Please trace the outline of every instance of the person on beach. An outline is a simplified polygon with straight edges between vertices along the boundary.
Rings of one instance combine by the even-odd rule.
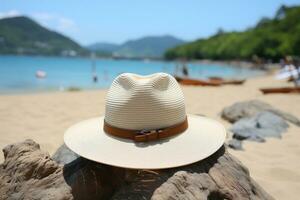
[[[94,84],[95,83],[99,82],[98,81],[98,77],[95,71],[92,76]]]
[[[293,76],[294,82],[296,87],[299,87],[300,83],[300,60],[298,59],[294,59],[294,64],[296,72],[297,72],[295,76]]]
[[[184,64],[183,63],[182,72],[184,76],[189,76],[189,74],[187,66]]]

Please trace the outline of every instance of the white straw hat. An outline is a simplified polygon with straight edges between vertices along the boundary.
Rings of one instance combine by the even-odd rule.
[[[176,80],[171,75],[163,73],[158,73],[146,76],[142,76],[129,73],[125,73],[117,77],[113,82],[107,94],[105,112],[104,116],[83,121],[69,128],[64,135],[65,144],[72,150],[79,155],[85,158],[101,163],[119,167],[138,169],[158,169],[176,167],[193,163],[201,160],[209,156],[218,150],[224,143],[226,132],[223,126],[218,122],[208,118],[194,115],[187,115],[185,109],[184,97],[180,87]]]

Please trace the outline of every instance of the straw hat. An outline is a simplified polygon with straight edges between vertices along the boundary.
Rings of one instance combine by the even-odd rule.
[[[194,115],[187,115],[185,109],[184,97],[180,87],[177,82],[171,75],[163,73],[158,73],[146,76],[142,76],[130,73],[126,73],[118,76],[113,82],[107,94],[105,112],[105,116],[86,120],[74,125],[67,130],[64,136],[65,144],[76,153],[85,158],[101,163],[119,167],[138,169],[158,169],[176,167],[193,163],[201,160],[209,156],[218,150],[224,143],[226,132],[223,126],[218,122],[208,118]]]

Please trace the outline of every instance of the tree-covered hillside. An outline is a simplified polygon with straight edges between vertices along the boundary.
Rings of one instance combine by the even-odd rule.
[[[161,36],[148,36],[132,40],[127,41],[122,44],[116,45],[118,44],[106,43],[96,43],[88,46],[87,48],[97,53],[104,54],[106,53],[116,57],[135,58],[160,58],[164,56],[164,52],[168,49],[176,46],[185,43],[185,41],[170,35],[165,35]]]
[[[54,55],[81,55],[86,53],[87,51],[78,44],[70,39],[56,32],[48,30],[29,18],[21,16],[22,17],[17,17],[0,19],[0,54],[31,54]]]
[[[125,57],[145,57],[156,58],[163,57],[164,53],[167,49],[172,48],[178,45],[180,45],[184,43],[184,41],[173,36],[169,35],[166,35],[162,36],[152,36],[144,37],[139,39],[133,40],[128,41],[121,45],[114,53],[115,54]]]
[[[298,56],[300,55],[300,6],[290,7],[282,6],[277,12],[274,18],[270,19],[268,18],[264,18],[254,27],[242,32],[226,32],[220,31],[215,35],[207,39],[202,39],[170,49],[165,54],[165,58],[170,59],[182,58],[191,59],[212,59],[216,60],[237,59],[249,60],[254,57],[258,57],[268,59],[277,60],[287,55]]]

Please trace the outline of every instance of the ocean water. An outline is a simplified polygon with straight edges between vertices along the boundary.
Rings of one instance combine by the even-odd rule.
[[[71,58],[53,57],[31,56],[0,56],[0,93],[23,93],[32,92],[55,91],[65,90],[70,87],[76,87],[82,89],[87,89],[108,88],[115,77],[122,73],[126,72],[135,73],[143,75],[159,72],[165,72],[171,74],[176,74],[181,75],[179,68],[180,64],[175,62],[171,62],[142,60],[120,60],[100,59],[94,60],[96,68],[96,73],[98,77],[98,82],[94,83],[92,79],[92,60],[87,58]],[[247,69],[243,69],[231,66],[225,65],[190,63],[185,63],[188,67],[190,76],[194,78],[198,78],[205,79],[211,76],[219,76],[225,78],[244,78],[252,76],[256,76],[262,73],[261,71]],[[43,79],[39,79],[35,77],[36,70],[41,70],[47,72],[47,77]]]

